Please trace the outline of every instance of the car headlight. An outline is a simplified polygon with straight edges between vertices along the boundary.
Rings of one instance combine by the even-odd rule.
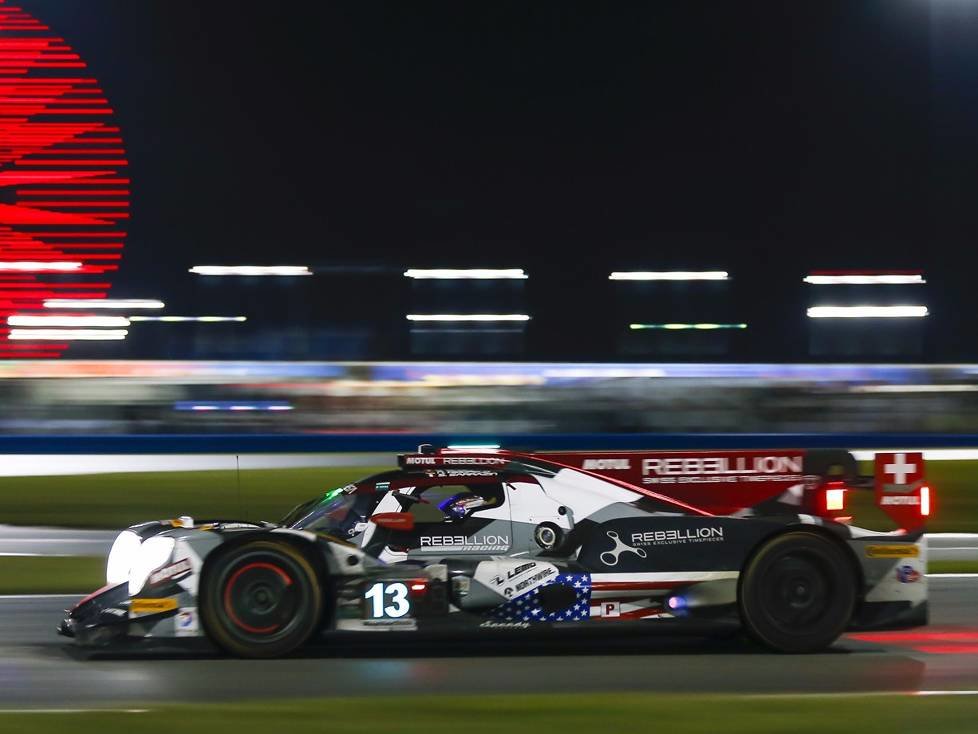
[[[119,534],[113,544],[108,557],[106,568],[106,584],[117,585],[128,580],[132,565],[140,547],[140,537],[135,533],[128,530]]]
[[[142,543],[133,561],[129,576],[129,595],[134,596],[141,591],[150,574],[169,560],[175,545],[174,539],[167,537],[152,537]]]

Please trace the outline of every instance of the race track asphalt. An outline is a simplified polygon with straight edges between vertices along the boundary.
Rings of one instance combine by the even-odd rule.
[[[839,693],[934,690],[978,690],[978,577],[939,577],[931,579],[931,626],[910,631],[846,636],[828,653],[804,656],[774,655],[739,641],[666,638],[631,634],[553,633],[539,639],[522,632],[507,632],[471,641],[399,638],[383,633],[332,640],[303,657],[274,661],[245,661],[209,655],[149,656],[91,660],[80,656],[53,631],[62,613],[77,597],[0,597],[0,707],[64,707],[255,698],[427,693],[632,691],[739,693]]]

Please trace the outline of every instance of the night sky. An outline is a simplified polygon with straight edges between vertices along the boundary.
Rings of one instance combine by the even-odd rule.
[[[738,287],[736,318],[759,324],[741,345],[746,351],[803,328],[806,298],[800,278],[811,269],[923,269],[928,277],[929,340],[949,354],[957,333],[974,331],[978,165],[978,5],[950,0],[887,0],[880,2],[510,2],[251,2],[216,0],[20,0],[19,5],[50,24],[88,63],[117,111],[131,161],[133,216],[123,269],[113,294],[178,299],[189,264],[298,263],[324,268],[452,266],[525,267],[531,272],[534,308],[586,323],[612,269],[727,269]],[[769,313],[784,310],[792,318],[773,323]]]

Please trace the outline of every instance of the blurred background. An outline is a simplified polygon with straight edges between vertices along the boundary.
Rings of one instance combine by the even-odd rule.
[[[341,434],[386,433],[439,434],[634,433],[732,432],[737,433],[978,433],[978,365],[787,365],[728,363],[659,363],[647,364],[492,362],[330,362],[24,361],[0,366],[0,431],[7,434],[298,433]]]
[[[714,729],[722,707],[725,732],[897,730],[973,731],[978,678],[978,573],[978,287],[978,226],[973,199],[978,186],[978,2],[951,0],[620,2],[266,2],[238,0],[0,0],[0,682],[0,731],[103,731],[135,724],[143,730],[223,731],[258,722],[303,731],[498,732],[631,728],[644,719],[677,731]],[[392,466],[392,454],[428,440],[497,443],[505,436],[513,446],[583,448],[828,446],[854,449],[865,473],[875,449],[922,450],[936,502],[928,539],[932,626],[905,633],[844,639],[831,655],[778,660],[731,640],[559,639],[437,647],[371,642],[271,664],[201,658],[93,663],[68,657],[52,639],[63,609],[105,581],[105,557],[120,528],[149,519],[184,515],[275,521],[300,502]]]
[[[20,7],[67,41],[65,56],[36,63],[28,71],[37,84],[68,78],[77,108],[36,107],[38,97],[7,98],[0,233],[0,433],[20,433],[872,431],[975,432],[976,418],[975,222],[968,194],[978,183],[974,78],[978,65],[978,19],[970,2],[916,2],[711,4],[707,10],[680,3],[614,6],[502,3],[472,6],[339,3],[131,2],[124,0],[22,0]],[[104,126],[57,140],[29,132],[55,119],[81,125],[93,118]],[[11,15],[10,33],[39,34]]]

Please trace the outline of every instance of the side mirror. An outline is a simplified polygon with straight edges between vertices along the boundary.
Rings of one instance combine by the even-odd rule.
[[[383,528],[399,531],[410,531],[414,529],[415,523],[413,515],[405,512],[388,512],[386,513],[379,513],[369,517],[370,521]]]

